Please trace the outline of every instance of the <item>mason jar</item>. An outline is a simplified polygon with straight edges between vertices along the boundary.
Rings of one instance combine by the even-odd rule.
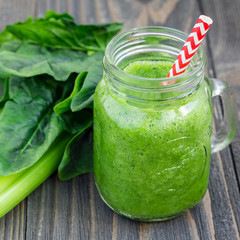
[[[202,47],[198,49],[185,73],[169,78],[154,78],[138,76],[128,73],[124,70],[133,63],[143,75],[147,73],[152,76],[151,71],[155,71],[155,68],[145,71],[146,64],[164,63],[169,62],[173,64],[187,38],[186,34],[175,29],[160,27],[146,27],[128,31],[113,38],[107,46],[103,62],[104,68],[104,76],[97,86],[94,98],[94,175],[97,188],[104,202],[117,213],[136,220],[153,221],[159,221],[171,218],[196,205],[204,197],[208,184],[211,153],[221,150],[231,142],[236,132],[236,107],[231,89],[227,83],[217,79],[211,79],[204,77],[204,72],[206,60]],[[218,95],[222,98],[224,115],[220,129],[212,135],[213,123],[212,97]]]

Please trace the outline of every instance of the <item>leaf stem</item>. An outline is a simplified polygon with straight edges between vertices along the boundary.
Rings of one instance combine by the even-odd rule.
[[[54,143],[44,155],[39,160],[39,161],[32,166],[20,172],[4,177],[0,177],[0,218],[3,216],[20,202],[36,188],[52,174],[57,168],[62,158],[65,147],[72,136],[69,133],[67,136],[65,132],[65,136],[61,135]]]

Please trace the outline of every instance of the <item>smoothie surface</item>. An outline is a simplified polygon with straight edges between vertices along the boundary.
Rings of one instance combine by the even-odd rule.
[[[127,66],[124,69],[125,72],[132,75],[145,78],[163,78],[167,77],[168,73],[170,70],[173,64],[172,62],[166,61],[136,61],[131,63]]]

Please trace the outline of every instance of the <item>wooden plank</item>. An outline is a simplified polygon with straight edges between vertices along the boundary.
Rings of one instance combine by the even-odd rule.
[[[231,154],[234,160],[234,165],[237,176],[238,184],[240,186],[240,153],[239,155],[240,149],[240,114],[240,110],[239,112],[240,106],[240,86],[236,86],[234,87],[235,93],[235,97],[237,102],[238,110],[238,129],[236,136],[231,145],[230,152],[231,150]],[[240,189],[240,187],[238,188]]]
[[[26,209],[27,199],[17,206],[11,211],[2,218],[0,220],[0,240],[10,240],[12,239],[21,240],[25,239],[26,220]],[[13,0],[9,1],[0,1],[0,32],[4,29],[6,25],[11,24],[17,21],[24,21],[30,15],[34,15],[35,3],[37,2],[30,0],[22,0],[21,2],[17,0]],[[29,6],[26,8],[21,6]]]
[[[219,237],[215,239],[227,239],[226,235],[231,239],[236,239],[238,234],[235,227],[236,225],[236,220],[234,216],[235,210],[234,214],[232,211],[232,207],[229,201],[229,198],[227,194],[229,190],[227,185],[221,184],[219,190],[224,196],[217,201],[217,205],[213,205],[214,213],[211,212],[211,205],[209,196],[208,201],[204,198],[203,202],[192,210],[191,209],[192,217],[195,221],[195,224],[190,224],[192,221],[191,217],[188,213],[188,219],[187,223],[191,226],[191,230],[195,227],[197,228],[197,234],[202,237],[204,237],[200,239],[209,239],[214,238],[214,234]],[[187,32],[189,32],[195,20],[198,16],[200,12],[196,12],[196,6],[190,4],[186,2],[177,4],[180,6],[184,6],[184,9],[191,9],[189,10],[195,13],[193,15],[186,13],[179,16],[173,12],[174,17],[163,17],[158,19],[155,15],[159,17],[162,8],[158,12],[156,6],[151,8],[156,12],[152,11],[150,16],[148,16],[148,3],[147,6],[141,3],[140,10],[136,9],[136,5],[134,5],[135,13],[141,14],[141,18],[131,15],[131,18],[127,16],[133,7],[128,1],[128,6],[124,5],[120,13],[117,12],[118,19],[125,18],[127,19],[125,26],[130,28],[133,23],[135,26],[148,25],[149,22],[153,24],[159,24],[177,28]],[[211,196],[214,196],[214,191],[218,192],[214,187],[214,182],[217,181],[222,183],[226,181],[224,175],[220,175],[216,172],[213,177],[211,172],[212,185],[210,187]],[[171,239],[167,233],[172,232],[176,234],[176,227],[182,222],[184,218],[180,221],[173,225],[172,231],[166,231],[166,228],[160,228],[165,229],[163,234],[162,232],[159,236],[164,236],[164,232],[166,235],[166,239]],[[216,212],[219,206],[218,204],[222,204],[226,204],[226,212],[222,212],[218,217],[217,212]],[[147,225],[151,230],[144,236],[156,236],[160,234],[154,235],[151,225]],[[235,193],[236,187],[236,181],[232,181],[231,194]],[[191,16],[190,21],[184,21],[184,15]],[[219,224],[222,220],[226,218],[229,220],[228,222],[223,224]],[[213,72],[210,60],[209,67],[210,65],[209,72]],[[232,174],[232,179],[229,179],[228,183],[230,184],[231,180],[235,180],[234,178],[234,174]],[[191,231],[191,237],[196,236],[193,231]],[[114,6],[122,4],[114,2]],[[181,9],[176,9],[180,12],[182,12]],[[215,227],[217,227],[217,231],[215,233]],[[221,231],[226,234],[221,235]],[[161,226],[162,222],[157,225]],[[221,165],[218,169],[222,169]],[[207,49],[206,44],[205,45],[205,49]],[[115,8],[115,11],[119,8]],[[146,233],[146,229],[144,232]]]
[[[61,183],[58,179],[55,187],[54,206],[54,219],[51,225],[52,229],[52,239],[69,239],[72,221],[72,214],[71,216],[72,210],[72,181],[62,182]]]
[[[112,15],[109,9],[109,2],[106,0],[95,0],[96,9],[98,10],[96,10],[97,16],[97,20],[100,22],[106,22],[113,21],[117,21],[117,19],[114,19],[113,14],[112,12]]]
[[[202,232],[202,235],[209,239],[212,233],[206,229],[202,229],[199,227],[205,224],[194,221],[198,218],[197,211],[189,212],[180,217],[167,222],[148,224],[135,222],[124,218],[112,212],[101,200],[93,184],[92,178],[90,176],[90,185],[89,194],[90,200],[89,205],[84,204],[90,208],[90,238],[93,239],[138,239],[138,236],[144,239],[155,239],[159,236],[164,236],[165,239],[195,239],[199,238],[199,232]],[[109,15],[99,13],[99,9],[103,9],[103,3],[101,0],[95,8],[90,8],[91,4],[96,4],[96,2],[86,2],[85,0],[84,4],[81,3],[84,10],[84,22],[88,23],[96,21],[108,20],[107,18],[111,15],[111,20],[126,21],[125,29],[127,26],[131,27],[147,25],[151,23],[165,25],[183,30],[188,32],[194,22],[196,17],[192,20],[191,18],[183,18],[183,15],[176,17],[178,12],[177,4],[186,8],[185,4],[187,4],[189,8],[189,16],[198,15],[200,14],[195,10],[199,8],[194,3],[190,4],[191,8],[187,2],[182,5],[176,1],[173,4],[168,1],[158,3],[157,1],[153,1],[150,6],[143,3],[136,2],[130,3],[114,1],[108,1]],[[162,6],[171,7],[171,17],[165,14],[165,12],[161,12]],[[208,225],[207,214],[201,211],[202,215],[201,221]],[[81,231],[85,232],[86,226],[89,228],[89,224],[85,224],[86,218],[84,218],[84,223],[81,227]],[[137,19],[132,13],[136,10],[136,6],[138,6],[137,12],[140,12]],[[56,238],[62,236],[61,229],[58,227],[59,235],[55,235]],[[158,20],[157,17],[161,13],[166,15]],[[58,226],[57,218],[55,218],[54,225]],[[64,226],[67,233],[69,230],[69,226]],[[54,210],[60,215],[58,207]],[[155,13],[148,9],[156,9]],[[179,17],[181,20],[182,25],[179,24]],[[72,233],[76,231],[76,229],[71,229]],[[75,12],[75,18],[79,15]],[[82,20],[82,16],[78,18]],[[187,24],[184,24],[184,19]],[[67,237],[69,234],[63,236]],[[112,6],[118,6],[113,8]],[[85,196],[82,196],[85,200]]]
[[[162,222],[158,222],[149,224],[149,223],[142,224],[141,228],[142,232],[142,239],[158,239],[158,236],[161,236],[163,240],[164,239],[184,239],[189,240],[194,239],[198,240],[199,238],[197,231],[197,230],[191,227],[190,221],[189,211],[187,211],[187,212],[183,214],[176,218],[166,221]]]
[[[0,1],[0,30],[2,31],[5,26],[9,24],[11,24],[18,21],[24,21],[30,15],[34,15],[35,6],[36,4],[36,0],[20,0],[22,1],[15,0],[11,0],[9,1]]]
[[[212,173],[210,180],[210,186],[213,188],[219,187],[219,191],[214,190],[210,192],[211,197],[214,201],[213,210],[216,219],[222,219],[222,221],[215,221],[216,231],[216,237],[223,239],[239,239],[240,223],[240,205],[239,201],[240,197],[239,190],[239,172],[237,168],[239,163],[238,159],[239,155],[239,138],[236,138],[233,144],[222,151],[213,158],[212,165]],[[201,8],[205,13],[213,18],[214,22],[213,27],[209,33],[208,38],[212,64],[213,62],[213,75],[229,82],[234,86],[239,86],[239,76],[240,72],[237,66],[240,59],[238,54],[235,54],[238,48],[239,44],[237,40],[240,33],[235,24],[240,20],[239,14],[231,14],[231,18],[228,14],[237,12],[240,7],[240,3],[236,2],[232,5],[226,8],[226,5],[224,1],[210,1],[203,0],[202,3]],[[216,119],[218,123],[222,118],[222,110],[220,104],[218,104],[216,110]],[[220,192],[219,180],[223,184],[225,185],[225,191]],[[223,182],[218,178],[221,173]],[[225,235],[227,231],[229,235]],[[237,88],[236,91],[240,91]]]
[[[198,4],[190,1],[171,0],[173,1],[160,0],[162,1],[155,0],[149,1],[139,0],[131,1],[123,0],[121,1],[113,0],[99,1],[104,3],[107,1],[106,8],[108,8],[110,16],[112,21],[119,21],[124,22],[124,29],[130,29],[134,27],[141,27],[149,25],[154,25],[172,27],[186,32],[190,31],[195,21],[199,15]],[[184,10],[184,14],[180,14],[180,10]]]
[[[58,180],[56,175],[44,183],[41,187],[29,196],[28,205],[28,217],[26,237],[32,239],[104,239],[107,235],[110,240],[112,233],[112,225],[113,213],[101,200],[95,188],[92,175],[86,175],[80,176],[71,181],[61,182]],[[43,16],[46,10],[51,8],[58,12],[69,10],[72,15],[77,19],[83,19],[79,15],[82,11],[77,11],[74,6],[77,1],[68,1],[65,5],[63,1],[57,2],[39,1],[37,7],[36,16]],[[78,10],[80,6],[85,8],[83,21],[88,23],[97,21],[94,8],[80,3],[75,5]]]
[[[121,21],[125,22],[124,29],[148,25],[162,25],[177,28],[186,32],[189,32],[199,14],[198,7],[195,2],[181,1],[151,1],[151,3],[144,4],[144,1],[134,1],[130,2],[124,1],[108,1],[108,5],[107,5],[113,20],[117,21]],[[140,227],[140,239],[157,239],[159,235],[164,239],[196,239],[201,238],[198,236],[204,236],[204,239],[211,239],[215,231],[207,227],[203,229],[202,226],[211,226],[212,220],[209,219],[207,211],[203,212],[202,213],[203,207],[199,207],[202,209],[198,212],[196,211],[192,213],[189,212],[180,217],[166,222],[158,223],[144,223],[136,224],[130,220],[133,226],[129,227],[129,220],[114,214],[113,239],[131,239],[138,238],[138,232]],[[185,14],[178,14],[182,12],[179,6],[189,11]],[[170,9],[166,16],[165,8]],[[195,223],[199,219],[204,222]],[[199,212],[201,213],[201,217],[198,216]]]
[[[90,190],[89,188],[90,193],[90,197],[91,217],[92,226],[91,231],[91,238],[89,239],[97,239],[101,240],[110,239],[112,238],[113,226],[113,220],[114,216],[113,215],[113,211],[104,203],[100,197],[96,188],[94,182],[93,174],[90,174]]]
[[[233,212],[233,206],[230,201],[231,196],[229,194],[229,189],[236,188],[234,181],[231,185],[227,185],[227,180],[224,178],[229,176],[225,176],[222,164],[222,160],[219,153],[218,155],[214,154],[211,160],[211,173],[210,177],[209,186],[210,195],[212,203],[211,208],[212,206],[212,212],[215,230],[215,235],[216,239],[238,239],[239,235],[238,231],[236,227],[236,218],[237,212]]]
[[[139,222],[128,219],[115,213],[114,212],[113,227],[114,231],[112,237],[112,239],[120,239],[118,240],[125,239],[130,239],[135,240],[140,239],[141,231],[142,231],[143,223],[141,227],[141,225]]]
[[[68,1],[68,9],[69,11],[74,17],[77,22],[80,23],[84,24],[85,22],[85,18],[83,4],[83,0],[72,0]]]
[[[26,236],[27,239],[90,239],[90,234],[91,224],[90,219],[89,190],[89,178],[87,174],[76,178],[70,181],[64,182],[59,181],[56,173],[54,176],[49,179],[38,189],[28,197],[28,212],[27,216],[28,218]],[[74,10],[70,1],[50,1],[39,0],[36,9],[36,16],[39,17],[44,16],[46,11],[49,9],[53,9],[57,12],[65,12],[67,11],[75,17],[78,16],[78,11],[70,12]]]
[[[51,239],[52,233],[52,225],[54,218],[55,201],[54,196],[56,181],[56,177],[52,176],[47,180],[28,197],[27,207],[27,214],[26,235],[26,239]]]
[[[231,213],[232,223],[236,236],[236,239],[239,239],[240,223],[240,205],[239,198],[240,200],[239,185],[239,178],[237,164],[237,158],[240,156],[236,152],[237,149],[239,152],[239,127],[238,132],[236,138],[230,146],[224,149],[219,153],[217,154],[218,164],[221,172],[224,176],[225,181],[224,183],[226,187],[226,194],[228,198],[230,208],[229,209]],[[218,128],[223,117],[222,114],[223,113],[221,104],[217,104],[215,109],[216,109],[215,113],[217,125],[217,129]],[[238,100],[239,92],[240,88],[236,86],[235,89],[237,94],[236,95]],[[221,232],[221,227],[218,235],[225,236]],[[229,224],[229,221],[225,221],[225,222]],[[225,217],[224,214],[221,215]],[[234,153],[233,151],[234,148]]]
[[[20,240],[24,240],[25,238],[26,218],[26,202],[28,201],[23,201],[23,202],[19,204],[11,211],[4,217],[0,219],[0,239],[3,240],[13,239]]]
[[[89,193],[90,186],[90,182],[89,180],[90,176],[89,174],[85,174],[85,175],[77,177],[72,180],[72,207],[71,218],[72,222],[70,231],[70,235],[69,239],[90,239],[91,234],[91,230],[94,224],[93,223],[93,218],[91,217],[90,200],[90,191]]]
[[[112,233],[112,225],[113,213],[101,200],[94,186],[93,178],[92,174],[87,174],[77,177],[70,181],[64,182],[60,182],[56,174],[50,178],[38,189],[31,194],[28,198],[28,206],[26,239],[89,239],[111,239]]]
[[[26,239],[90,239],[91,223],[91,219],[89,199],[90,199],[89,192],[89,177],[87,174],[77,177],[73,180],[65,182],[61,182],[58,180],[57,173],[51,177],[28,197],[28,205]]]
[[[209,190],[208,190],[205,195],[202,201],[192,209],[190,210],[191,212],[192,218],[194,219],[198,233],[200,239],[213,239],[215,235],[214,223],[213,222],[211,205],[211,201],[209,193]]]
[[[45,12],[47,8],[47,2],[44,0],[40,0],[40,1],[38,0],[36,4],[35,13],[35,17],[43,17],[45,16]]]
[[[84,11],[85,23],[89,23],[87,24],[93,23],[98,21],[97,17],[96,6],[95,1],[93,0],[86,0],[88,1],[83,1],[83,7]]]
[[[142,223],[130,220],[113,213],[101,200],[94,183],[92,174],[86,174],[64,183],[59,181],[56,175],[52,176],[40,187],[29,196],[27,201],[23,202],[12,211],[0,220],[0,239],[91,239],[160,239],[185,239],[238,239],[239,223],[239,193],[234,165],[239,166],[239,141],[238,139],[232,149],[223,150],[221,155],[213,155],[209,189],[202,202],[189,211],[175,219],[166,222],[154,223]],[[34,1],[13,0],[0,3],[1,16],[7,20],[1,22],[1,28],[7,23],[25,19],[30,13],[39,16],[44,16],[45,11],[50,8],[60,12],[67,11],[75,17],[77,21],[84,23],[90,23],[98,21],[125,21],[125,29],[147,25],[162,25],[175,28],[189,32],[200,12],[197,3],[193,1],[175,0],[162,1],[154,0],[150,1],[138,0],[130,1],[124,0],[120,1],[114,0],[71,0],[67,1],[61,0],[38,0],[35,8]],[[223,78],[229,75],[229,71],[235,68],[230,76],[239,78],[238,71],[236,67],[239,62],[238,56],[234,56],[231,67],[228,63],[225,68],[220,62],[220,57],[223,53],[219,54],[213,51],[213,56],[210,60],[209,73],[214,72],[212,63],[221,64],[215,69]],[[215,0],[210,3],[203,0],[203,7],[211,14],[220,16],[220,12],[215,12]],[[214,41],[218,35],[221,28],[217,23],[218,30],[213,33],[210,38],[210,49],[214,49]],[[228,49],[227,43],[217,39],[217,49]],[[230,53],[236,52],[237,42],[233,42]],[[224,61],[230,60],[230,55],[224,57]],[[223,11],[223,1],[220,9],[217,5],[217,9]],[[239,85],[236,80],[231,80],[233,84]],[[235,162],[231,157],[232,150]],[[221,31],[226,31],[225,25]],[[224,41],[230,40],[225,36]],[[18,14],[11,15],[18,11]],[[236,172],[240,171],[239,167]],[[27,2],[27,5],[22,2]]]
[[[239,127],[238,130],[237,136],[232,144],[228,147],[223,150],[218,154],[217,155],[219,160],[219,164],[222,172],[222,174],[224,174],[226,182],[227,193],[225,193],[229,196],[231,211],[232,211],[234,216],[233,221],[233,225],[239,237],[240,225],[240,203],[239,201],[240,197],[239,188],[240,190],[239,183],[239,163],[237,160],[239,159],[239,155],[240,154],[235,151],[239,151]],[[219,104],[216,109],[217,109],[216,119],[219,123],[220,122],[222,118],[222,112],[221,105]],[[240,87],[235,87],[236,92],[239,92],[236,96],[238,97],[240,92]],[[219,127],[219,124],[216,125]]]
[[[239,14],[240,8],[240,1],[235,1],[228,5],[225,0],[212,0],[210,1],[206,0],[202,0],[202,9],[204,13],[210,16],[213,20],[213,24],[212,28],[208,33],[214,64],[215,62],[215,70],[217,74],[217,77],[227,81],[233,85],[239,85],[240,81],[239,66],[240,62],[239,47],[239,37],[240,39],[239,22],[240,18]]]

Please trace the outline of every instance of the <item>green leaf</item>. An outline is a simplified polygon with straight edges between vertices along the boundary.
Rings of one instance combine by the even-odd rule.
[[[71,109],[74,112],[80,111],[84,108],[92,108],[93,98],[94,92],[98,82],[102,79],[103,75],[103,68],[102,64],[103,52],[98,52],[91,55],[84,60],[79,66],[78,71],[83,71],[76,79],[74,88],[72,92],[68,98],[59,103],[54,107],[54,111],[59,114],[60,114]]]
[[[75,134],[81,131],[85,128],[85,126],[91,125],[93,121],[93,111],[89,109],[83,109],[83,110],[76,112],[74,112],[68,111],[60,115],[59,118],[62,120],[64,129],[65,130],[70,133]]]
[[[23,79],[16,77],[12,77],[10,80],[10,86],[9,93],[10,99],[6,102],[1,114],[0,129],[0,144],[1,148],[0,155],[0,175],[5,176],[19,171],[32,165],[37,162],[63,130],[63,124],[61,119],[52,111],[52,107],[56,100],[56,90],[51,86],[40,79],[30,78]]]
[[[92,127],[88,128],[86,128],[86,130],[80,132],[74,136],[68,144],[65,150],[63,158],[58,168],[58,175],[60,179],[64,181],[72,178],[78,175],[93,171],[93,138]]]
[[[66,81],[72,72],[80,72],[79,69],[85,69],[81,67],[83,60],[87,59],[87,55],[81,51],[63,50],[65,49],[52,51],[40,46],[29,44],[23,44],[16,50],[14,45],[15,52],[5,50],[0,52],[0,76],[3,78],[14,76],[25,77],[29,77],[42,74],[47,74],[60,81]]]
[[[5,84],[5,79],[0,79],[0,103],[2,99],[4,94]]]
[[[2,32],[1,31],[0,38],[0,46],[5,43],[8,43],[9,42],[17,39],[15,36],[6,29]]]
[[[73,37],[79,40],[78,43],[80,45],[86,50],[93,50],[95,51],[104,50],[110,40],[115,34],[121,30],[122,26],[122,24],[118,23],[108,23],[104,24],[84,25],[78,25],[73,27]]]
[[[7,175],[17,172],[34,164],[44,153],[63,130],[73,133],[79,132],[82,127],[81,125],[88,124],[92,121],[92,113],[87,115],[87,113],[78,109],[80,112],[75,114],[68,111],[60,117],[53,112],[52,108],[59,99],[56,95],[58,86],[50,77],[47,81],[42,74],[38,77],[32,78],[28,78],[10,77],[9,99],[11,99],[6,102],[1,116],[0,127],[1,134],[0,137],[0,144],[3,151],[0,152],[0,175]],[[73,72],[72,68],[76,68],[76,71],[88,71],[80,91],[76,90],[77,94],[74,92],[73,100],[76,96],[83,109],[84,104],[91,102],[91,97],[94,92],[95,86],[102,76],[102,62],[103,52],[93,53],[90,57],[85,57],[81,64],[70,65],[69,70],[69,74]],[[30,45],[26,46],[25,44],[18,48],[16,54],[28,53],[25,58],[33,58],[32,62],[39,52],[40,47]],[[63,52],[67,53],[70,50],[57,50],[51,55],[47,50],[41,48],[42,52],[48,57],[53,59],[53,56],[60,55],[65,59],[67,54],[62,54]],[[34,68],[33,64],[31,69],[29,66],[27,73],[32,72],[32,74],[43,73],[38,70],[42,67]],[[6,67],[14,66],[14,61],[9,61]],[[23,73],[24,71],[19,69],[20,63],[16,71]],[[78,121],[80,117],[85,120],[82,123]],[[1,57],[0,60],[0,73],[3,68],[1,68]],[[57,56],[56,61],[62,62]],[[84,102],[79,98],[84,96]],[[7,143],[5,140],[6,138],[10,140]],[[4,50],[0,55],[4,56]],[[27,61],[23,57],[21,61]],[[68,56],[71,60],[72,55]]]
[[[57,168],[62,158],[65,147],[69,140],[71,139],[69,135],[64,134],[59,137],[45,153],[39,160],[39,161],[32,166],[20,172],[3,177],[0,176],[0,206],[1,204],[0,213],[0,218],[2,217],[10,210],[14,207],[26,197],[53,173]]]
[[[102,61],[105,48],[111,38],[122,28],[122,24],[116,23],[111,23],[84,25],[78,25],[70,15],[66,13],[58,14],[51,10],[46,13],[45,18],[36,18],[30,17],[24,22],[19,22],[9,26],[0,34],[0,144],[1,148],[0,155],[0,175],[4,176],[18,172],[35,164],[48,150],[62,134],[75,135],[66,148],[64,157],[59,168],[59,173],[62,179],[68,179],[79,174],[92,170],[92,136],[88,129],[93,120],[92,105],[95,88],[102,77],[103,72]],[[77,73],[81,74],[75,80]]]
[[[90,50],[98,51],[104,49],[110,39],[122,28],[122,24],[118,23],[90,24],[92,25],[77,25],[72,17],[66,13],[62,14],[58,14],[51,10],[51,11],[46,13],[46,18],[42,18],[36,19],[29,18],[26,22],[19,22],[15,24],[11,25],[6,28],[8,32],[12,34],[14,37],[26,42],[33,43],[48,47],[81,50],[85,51]]]
[[[108,43],[114,35],[118,33],[122,28],[123,25],[118,23],[112,23],[103,30],[101,31],[102,32],[94,33],[95,35],[94,36],[99,46],[103,49],[105,49]]]
[[[91,108],[92,110],[93,106],[94,94],[94,92],[90,97],[87,91],[84,95],[84,93],[82,93],[77,96],[79,97],[74,100],[76,100],[73,104],[73,109],[76,111],[80,111],[85,108]],[[75,104],[77,104],[77,102],[79,103],[76,107],[75,109],[74,103]]]
[[[87,66],[85,68],[88,72],[87,76],[86,76],[81,89],[75,96],[73,96],[71,103],[71,110],[74,112],[79,111],[87,106],[92,104],[94,91],[99,81],[102,79],[103,75],[103,68],[102,63],[103,53],[99,52],[94,54],[93,54],[86,59]]]
[[[74,88],[71,94],[71,95],[61,102],[57,104],[54,108],[54,112],[58,114],[61,114],[71,109],[70,108],[70,107],[72,99],[80,90],[83,82],[87,74],[87,72],[83,71],[85,72],[80,73],[76,79],[75,81]]]
[[[9,78],[5,78],[7,79],[0,79],[0,107],[3,107],[4,103],[9,99]]]
[[[22,46],[22,42],[18,40],[12,40],[14,41],[9,41],[5,43],[2,43],[0,50],[0,52],[7,51],[13,52],[17,52],[18,49]]]
[[[74,18],[70,15],[67,13],[59,13],[61,14],[54,12],[56,11],[50,10],[45,13],[45,18],[44,18],[45,20],[60,19],[65,20],[69,20],[74,22]]]

